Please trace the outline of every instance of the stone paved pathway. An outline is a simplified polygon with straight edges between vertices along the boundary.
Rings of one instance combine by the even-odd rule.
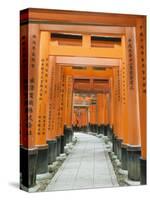
[[[83,189],[102,187],[112,187],[119,186],[117,180],[116,176],[114,172],[113,167],[109,158],[108,154],[105,150],[105,146],[103,140],[94,136],[88,134],[80,133],[75,133],[75,135],[78,139],[77,143],[74,147],[72,152],[71,153],[64,162],[47,187],[46,190],[47,191],[64,190]]]

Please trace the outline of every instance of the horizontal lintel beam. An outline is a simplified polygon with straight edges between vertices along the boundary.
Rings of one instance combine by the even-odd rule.
[[[113,58],[118,59],[122,58],[122,48],[120,46],[116,45],[115,44],[115,48],[99,48],[91,47],[93,48],[77,47],[63,46],[51,45],[51,43],[50,42],[49,49],[49,55],[56,56],[75,56],[88,57],[92,57],[109,58]]]
[[[56,58],[56,63],[58,64],[62,64],[76,66],[76,65],[83,66],[92,66],[97,67],[95,66],[102,67],[106,67],[119,66],[120,64],[120,59],[114,59],[104,58],[100,58],[80,57],[58,56]]]

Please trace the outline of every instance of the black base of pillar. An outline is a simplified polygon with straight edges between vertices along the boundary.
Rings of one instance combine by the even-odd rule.
[[[123,140],[118,138],[116,139],[117,153],[118,158],[121,162],[121,145]]]
[[[83,128],[83,132],[87,132],[87,126],[84,126]]]
[[[122,143],[121,146],[121,160],[122,168],[123,170],[127,170],[127,159],[128,161],[127,156],[127,145]]]
[[[93,128],[93,124],[90,124],[90,130],[92,133],[94,129]]]
[[[140,181],[140,162],[141,152],[141,148],[139,147],[133,146],[129,146],[129,144],[127,149],[128,161],[128,178],[134,181]]]
[[[91,124],[89,122],[88,128],[89,126],[89,130],[91,133]]]
[[[38,155],[37,164],[37,168],[36,170],[37,174],[41,174],[49,172],[48,171],[48,145],[44,145],[46,146],[38,146]]]
[[[65,145],[68,143],[72,142],[73,134],[73,132],[72,128],[67,128],[65,125],[64,129],[65,143]]]
[[[72,128],[70,128],[69,137],[69,142],[72,142],[73,136],[73,132]]]
[[[104,125],[104,136],[107,136],[107,125]]]
[[[98,127],[98,125],[96,123],[94,126],[94,132],[97,133]]]
[[[140,159],[140,181],[141,185],[146,185],[147,183],[147,164],[146,160],[145,160],[141,158]]]
[[[72,126],[73,131],[76,131],[76,126]]]
[[[117,156],[117,137],[114,133],[113,135],[113,141],[112,139],[113,145],[113,151]]]
[[[108,138],[112,141],[112,137],[113,133],[112,129],[109,124],[108,126],[107,124],[107,134]]]
[[[65,140],[65,136],[63,135],[61,135],[61,148],[60,153],[64,153]]]
[[[101,134],[103,134],[104,136],[105,126],[103,123],[101,126]]]
[[[20,148],[20,167],[21,177],[20,184],[21,184],[26,187],[28,188],[33,187],[35,186],[36,182],[36,169],[38,153],[38,149],[37,148],[31,149],[24,148],[22,145]]]
[[[56,150],[56,140],[49,140],[47,141],[48,147],[48,164],[52,164],[56,159],[56,153],[57,155]]]
[[[61,152],[61,136],[58,136],[56,137],[57,141],[57,156],[59,156]]]
[[[65,142],[65,146],[68,142],[69,144],[69,135],[67,127],[65,125],[64,130]]]
[[[97,130],[97,134],[100,134],[100,125],[98,125]]]

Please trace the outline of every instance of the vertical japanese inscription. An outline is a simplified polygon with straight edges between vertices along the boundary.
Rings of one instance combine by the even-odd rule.
[[[127,88],[126,81],[126,71],[125,62],[122,62],[122,70],[121,68],[122,74],[122,103],[125,104],[126,104],[126,86]]]
[[[61,82],[62,80],[61,85],[61,107],[60,105],[61,113],[60,128],[60,129],[63,134],[64,121],[64,117],[63,119],[64,115],[64,100],[65,94],[64,96],[65,88],[65,76],[63,72],[63,68],[61,68],[61,78],[62,76]]]
[[[49,34],[50,33],[41,31],[40,34],[39,54],[39,55],[37,71],[38,72],[37,77],[38,81],[37,82],[38,92],[37,90],[37,95],[36,100],[37,98],[36,117],[36,145],[45,145],[46,143],[47,124],[47,118],[48,114],[47,111],[48,111],[47,107],[48,97],[47,99],[48,87],[48,50]]]
[[[139,34],[139,40],[140,46],[139,44],[140,50],[140,57],[141,61],[142,77],[142,90],[143,94],[146,94],[146,70],[145,57],[145,53],[146,55],[145,50],[145,30],[143,25],[142,24],[139,26],[140,30],[138,34]]]
[[[35,125],[36,95],[36,91],[37,71],[37,66],[38,54],[39,34],[39,26],[37,25],[23,25],[21,26],[20,37],[20,77],[21,93],[20,91],[21,97],[20,103],[21,105],[21,122],[22,142],[25,147],[30,148],[34,146],[35,144]]]
[[[129,86],[130,90],[133,90],[134,88],[134,69],[135,65],[134,67],[134,62],[133,47],[133,43],[131,35],[128,39],[127,46],[128,44],[127,50],[128,48],[128,58],[129,72]]]
[[[21,86],[20,90],[21,98],[20,97],[21,114],[20,118],[21,120],[20,125],[21,137],[22,143],[27,145],[28,129],[28,75],[28,38],[28,27],[26,26],[22,27],[21,28],[20,47],[20,60],[21,58],[20,65],[20,80]]]
[[[120,85],[121,87],[120,82],[120,70],[118,66],[117,71],[117,89],[118,101],[120,101]]]
[[[28,95],[28,134],[32,135],[33,133],[32,134],[33,118],[33,109],[35,102],[34,103],[34,98],[33,98],[35,95],[35,80],[33,75],[31,75],[28,81],[28,90],[29,94]],[[34,34],[32,34],[31,41],[31,67],[34,68],[36,67],[36,52],[37,36]]]
[[[67,104],[68,116],[67,117],[68,121],[68,125],[71,126],[72,121],[71,123],[72,115],[72,91],[73,83],[72,76],[71,76],[66,77],[68,78],[68,89],[67,100]]]

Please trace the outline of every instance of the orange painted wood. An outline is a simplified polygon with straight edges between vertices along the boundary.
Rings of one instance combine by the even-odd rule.
[[[117,135],[119,139],[122,139],[121,124],[121,120],[122,120],[120,116],[121,116],[121,72],[120,68],[121,67],[117,68],[117,76],[116,74],[117,78],[116,76],[117,84],[117,88],[116,92],[117,92],[116,101],[116,105],[117,107],[116,106],[117,110],[116,108],[117,116]]]
[[[48,108],[48,129],[47,140],[55,139],[54,128],[55,122],[54,118],[55,110],[55,98],[54,100],[55,94],[55,71],[56,67],[55,69],[56,62],[55,59],[56,61],[55,57],[51,56],[49,56],[49,73],[48,71],[49,75],[49,92],[48,103],[49,101]]]
[[[125,47],[126,49],[126,40],[125,36],[122,36],[122,42],[123,54],[123,58],[120,65],[121,75],[121,117],[120,115],[121,121],[121,135],[123,140],[123,144],[128,144],[128,138],[129,130],[128,128],[129,124],[128,115],[128,67],[126,57],[127,56],[126,53],[127,53]]]
[[[140,123],[141,139],[142,153],[141,151],[142,157],[142,158],[146,160],[147,154],[147,137],[146,133],[147,121],[146,113],[147,107],[146,109],[147,104],[146,99],[146,17],[142,19],[140,19],[137,21],[136,32],[136,40],[137,58],[137,62],[138,80],[139,100],[140,116]]]
[[[61,89],[61,95],[60,100],[61,98],[60,105],[60,132],[62,136],[64,132],[64,107],[65,93],[65,79],[64,68],[61,67],[61,81],[60,85]]]
[[[104,94],[104,98],[103,96],[104,100],[104,125],[108,125],[109,121],[108,114],[108,103],[107,94]]]
[[[85,26],[81,25],[77,25],[63,24],[54,24],[50,23],[52,24],[40,24],[40,30],[43,31],[57,32],[74,33],[85,33],[99,35],[114,36],[112,37],[120,36],[124,34],[125,34],[125,27],[117,26],[103,26],[87,25]]]
[[[75,110],[73,110],[72,121],[73,126],[76,126],[76,121],[77,123],[76,118],[76,114]]]
[[[109,92],[110,96],[110,125],[112,129],[114,126],[114,81],[113,77],[111,78],[110,78],[109,82],[110,80],[110,94]]]
[[[72,76],[67,75],[65,79],[65,102],[64,106],[65,104],[65,109],[64,113],[65,117],[64,116],[65,120],[65,124],[67,127],[71,127],[72,125],[72,114],[73,106],[72,108],[73,104],[72,106],[73,96],[72,90],[73,86],[73,81]]]
[[[28,25],[21,26],[20,31],[20,42],[21,46],[20,51],[20,76],[21,80],[20,83],[21,95],[20,99],[21,119],[20,125],[21,137],[21,142],[24,147],[29,148],[33,148],[35,147],[35,143],[36,121],[36,117],[37,95],[37,87],[38,67],[37,69],[39,58],[39,42],[40,38],[39,25],[30,25],[32,24]]]
[[[72,65],[73,66],[75,65],[86,66],[84,65],[89,66],[93,66],[102,67],[107,66],[105,67],[119,66],[120,64],[120,60],[118,59],[101,58],[97,58],[87,57],[86,59],[83,57],[79,57],[63,56],[56,56],[56,63],[64,65],[70,65],[68,66]]]
[[[90,105],[89,106],[89,111],[90,121],[89,119],[90,124],[93,124],[93,108],[92,107],[94,106]]]
[[[90,107],[90,123],[94,125],[95,123],[96,125],[96,104],[91,104]]]
[[[140,137],[140,125],[139,110],[138,91],[137,71],[136,54],[136,48],[135,44],[136,40],[135,35],[135,28],[126,28],[126,42],[127,48],[126,48],[128,72],[128,114],[129,125],[128,130],[128,143],[131,145],[139,145],[141,144]]]
[[[56,42],[52,42],[51,40],[49,48],[49,55],[58,56],[75,56],[80,57],[78,56],[85,57],[98,57],[107,58],[118,59],[122,57],[122,53],[121,48],[119,45],[115,45],[114,48],[105,48],[93,47],[89,48],[82,46],[84,47],[72,46],[59,46]]]
[[[103,93],[99,93],[98,95],[97,93],[97,109],[96,107],[97,115],[97,124],[99,125],[104,124],[104,94]]]
[[[73,24],[96,25],[102,25],[121,26],[119,25],[126,26],[135,26],[138,18],[139,19],[143,17],[144,16],[135,15],[121,14],[101,13],[92,12],[74,11],[59,10],[41,9],[32,8],[28,9],[21,11],[21,20],[22,22],[26,21],[30,19],[32,21],[37,21],[50,23],[51,22],[67,24]]]
[[[119,71],[118,67],[114,67],[113,69],[114,75],[113,74],[114,84],[114,133],[117,137],[121,136],[119,135],[120,133],[120,91],[119,80],[120,76],[119,75]]]
[[[60,84],[61,72],[60,67],[59,65],[55,65],[55,76],[54,91],[54,106],[53,104],[54,108],[54,112],[52,117],[54,118],[54,127],[53,132],[55,136],[55,137],[60,135],[59,131],[60,115]]]
[[[86,108],[82,108],[82,126],[87,126],[88,122],[87,117],[87,109]]]
[[[46,145],[47,131],[48,113],[48,90],[48,50],[48,45],[47,41],[49,40],[49,33],[47,32],[40,32],[40,38],[39,55],[39,59],[37,67],[38,73],[38,82],[37,86],[38,86],[37,96],[36,119],[36,134],[35,141],[37,146],[44,145]]]

